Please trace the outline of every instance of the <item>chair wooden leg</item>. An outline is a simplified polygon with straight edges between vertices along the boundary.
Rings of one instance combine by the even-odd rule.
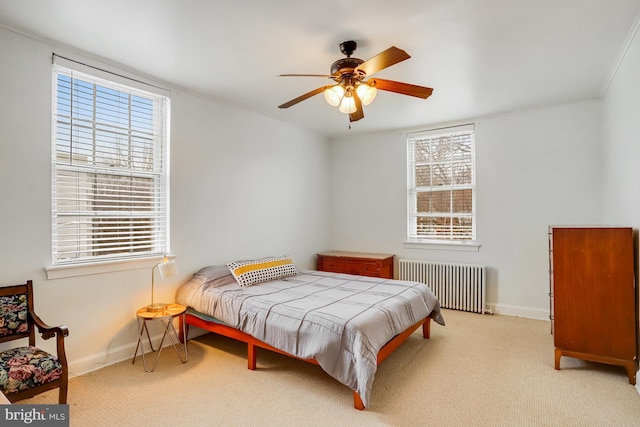
[[[59,404],[66,404],[67,402],[68,386],[68,367],[64,367],[61,375],[59,391]]]
[[[59,392],[59,404],[66,404],[67,402],[68,384],[66,380],[60,387]]]

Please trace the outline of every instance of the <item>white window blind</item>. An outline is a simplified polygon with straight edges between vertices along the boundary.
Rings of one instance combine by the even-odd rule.
[[[53,265],[69,264],[157,255],[168,252],[168,117],[169,101],[167,97],[120,84],[54,65],[53,124],[52,199]]]
[[[456,127],[410,134],[407,139],[408,165],[408,241],[416,243],[434,241],[475,241],[475,166],[474,162],[475,142],[473,125]]]

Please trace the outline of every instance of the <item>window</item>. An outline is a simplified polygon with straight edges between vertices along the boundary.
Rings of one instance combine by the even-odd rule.
[[[52,179],[52,237],[54,265],[78,264],[96,261],[117,260],[158,255],[168,252],[168,121],[169,99],[165,96],[155,94],[54,65]]]
[[[468,125],[424,132],[409,134],[407,139],[408,155],[408,243],[426,243],[447,242],[470,243],[475,242],[475,173],[474,160],[475,142],[473,125]]]

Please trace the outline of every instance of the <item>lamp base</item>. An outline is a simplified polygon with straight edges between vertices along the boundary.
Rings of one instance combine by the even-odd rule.
[[[168,305],[169,304],[163,303],[155,303],[147,306],[146,309],[147,312],[160,312],[165,311]]]

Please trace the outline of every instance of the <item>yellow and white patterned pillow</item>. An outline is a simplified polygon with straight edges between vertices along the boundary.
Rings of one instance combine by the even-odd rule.
[[[266,257],[254,260],[242,260],[228,263],[227,265],[239,285],[244,287],[267,281],[291,276],[298,275],[299,271],[291,259],[287,254],[279,257]]]

